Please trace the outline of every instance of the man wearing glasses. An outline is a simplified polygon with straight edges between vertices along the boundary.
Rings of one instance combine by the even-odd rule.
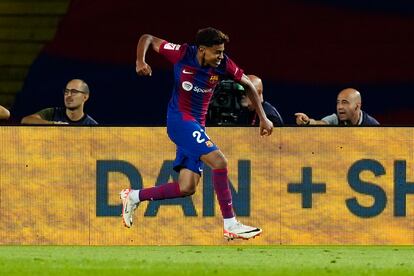
[[[64,101],[65,107],[60,107],[46,108],[38,112],[23,118],[21,122],[23,124],[62,124],[85,125],[97,125],[98,123],[92,118],[84,112],[84,105],[89,97],[89,87],[82,79],[74,79],[68,82],[63,92],[64,96]]]

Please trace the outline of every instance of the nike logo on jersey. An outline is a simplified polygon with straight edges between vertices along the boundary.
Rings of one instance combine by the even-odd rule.
[[[191,75],[195,73],[193,71],[189,71],[185,69],[183,69],[182,73],[185,74],[191,74]]]

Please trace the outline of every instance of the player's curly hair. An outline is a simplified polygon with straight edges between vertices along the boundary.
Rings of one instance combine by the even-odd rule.
[[[211,27],[207,27],[199,30],[198,31],[195,38],[195,44],[198,46],[202,45],[205,46],[210,47],[214,45],[218,45],[229,42],[229,37],[221,31],[217,29]]]

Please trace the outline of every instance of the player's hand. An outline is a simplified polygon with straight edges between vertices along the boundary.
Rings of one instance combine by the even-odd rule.
[[[309,124],[310,120],[308,116],[306,114],[302,113],[295,113],[296,119],[296,124],[299,125],[305,125]]]
[[[152,74],[152,70],[150,66],[147,63],[143,62],[136,62],[136,71],[139,76],[151,76]]]
[[[260,121],[260,126],[259,124],[260,130],[260,135],[263,136],[268,136],[272,134],[273,127],[273,123],[267,118],[264,118],[266,119]]]

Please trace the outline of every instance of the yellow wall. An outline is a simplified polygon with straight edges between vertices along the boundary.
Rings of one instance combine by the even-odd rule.
[[[210,128],[207,133],[226,155],[229,160],[230,179],[237,190],[239,174],[245,176],[250,174],[251,179],[243,178],[244,183],[250,187],[250,196],[243,206],[249,206],[248,216],[239,216],[242,222],[263,227],[263,235],[247,243],[252,244],[414,244],[414,152],[413,148],[414,128],[276,128],[272,137],[260,138],[256,128]],[[165,160],[173,160],[175,156],[175,145],[168,139],[164,128],[78,127],[0,127],[0,244],[81,244],[101,245],[124,244],[128,245],[187,244],[228,244],[222,238],[222,222],[217,202],[214,216],[206,215],[204,191],[203,182],[212,184],[206,180],[202,180],[195,196],[183,200],[195,207],[196,216],[186,216],[181,205],[161,205],[155,216],[145,215],[150,207],[148,202],[142,203],[136,211],[134,226],[130,229],[124,228],[119,216],[98,215],[97,188],[99,162],[116,162],[127,164],[139,173],[144,187],[154,186],[160,174],[168,177],[168,166],[161,172]],[[308,172],[312,170],[312,183],[325,183],[326,192],[312,194],[312,208],[302,208],[302,194],[288,192],[289,184],[302,182],[302,168]],[[126,173],[111,171],[108,175],[108,206],[119,205],[118,191],[131,185]],[[385,194],[387,201],[353,190],[348,179],[348,172],[354,173],[361,181],[373,183],[365,186],[376,189],[377,195]],[[362,217],[351,212],[345,200],[356,198],[359,205],[369,208],[376,202],[386,206],[370,217]],[[405,175],[407,183],[404,187],[412,194],[407,194],[405,207],[398,201],[398,211],[407,210],[405,215],[395,214],[394,200],[396,189],[401,193],[402,187],[395,188],[393,183],[402,181]],[[237,172],[240,163],[248,164],[250,171]],[[360,173],[355,173],[358,164],[366,169]],[[394,173],[397,166],[399,174]]]

